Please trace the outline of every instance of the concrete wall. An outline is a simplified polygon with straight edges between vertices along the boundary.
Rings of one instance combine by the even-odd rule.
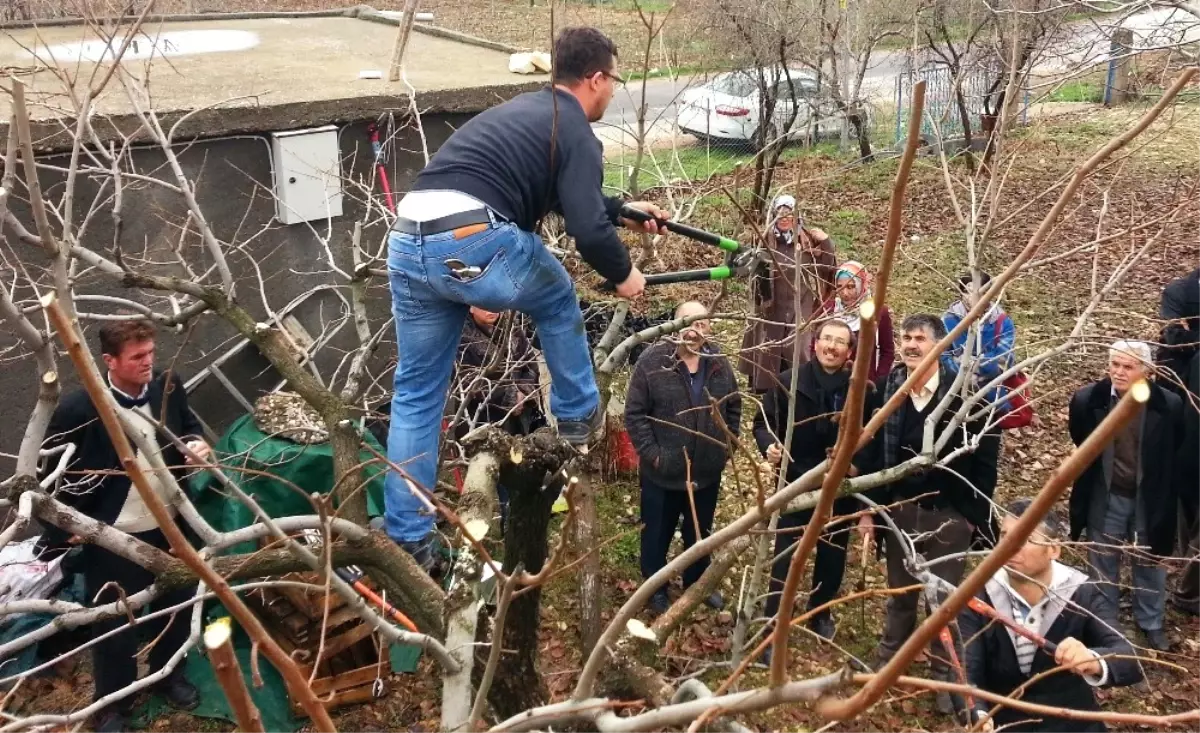
[[[350,272],[349,242],[354,223],[364,216],[366,191],[344,183],[344,214],[333,221],[285,226],[275,220],[269,136],[245,136],[202,141],[178,148],[183,169],[196,184],[197,198],[217,237],[243,246],[228,258],[238,280],[237,300],[259,318],[265,317],[264,297],[272,309],[281,309],[297,296],[343,280],[329,273],[327,254],[312,228],[325,235],[341,268]],[[172,254],[187,216],[181,196],[158,185],[129,182],[123,196],[123,223],[119,243],[124,259],[138,270],[183,275]],[[207,313],[182,333],[166,330],[161,333],[158,362],[165,367],[172,360],[186,380],[236,341],[232,329],[215,316]],[[0,454],[15,453],[36,394],[36,372],[31,358],[8,358],[0,372]],[[110,185],[100,191],[104,176],[91,176],[77,182],[76,227],[88,217],[83,243],[111,257],[114,243]],[[366,122],[343,126],[338,134],[344,174],[350,181],[372,181],[373,160]],[[401,130],[391,147],[387,170],[393,190],[402,194],[424,164],[420,139],[414,130]],[[107,294],[133,299],[169,313],[169,306],[159,294],[126,290],[105,277],[83,271],[77,281],[76,294]],[[220,430],[244,411],[212,383],[192,395],[199,412]],[[297,318],[312,332],[344,320],[340,304],[328,290],[315,297]],[[471,115],[426,115],[423,130],[431,153]],[[317,367],[327,378],[354,342],[353,323],[348,322],[323,353]],[[160,151],[143,147],[131,155],[135,172],[171,181]],[[275,380],[250,359],[243,359],[230,375],[236,382],[269,388]],[[387,284],[380,279],[372,282],[370,307],[373,329],[384,325],[389,313]],[[182,252],[197,273],[211,265],[194,227],[183,240]],[[377,210],[364,233],[364,241],[374,248],[382,244],[386,231]],[[377,353],[376,372],[382,372],[396,352],[391,332]],[[62,196],[63,182],[47,174],[41,179],[50,201]],[[80,312],[114,313],[114,306],[101,303],[79,303]],[[73,371],[64,357],[59,363],[65,387],[74,388]],[[26,268],[37,268],[44,262],[36,251],[23,249]],[[87,321],[89,344],[97,354],[96,321]],[[22,221],[33,222],[22,202],[12,201],[14,211]],[[67,156],[44,156],[39,161],[55,166],[67,166]],[[0,350],[14,342],[12,333],[0,324]],[[0,471],[7,475],[13,459],[0,455]],[[376,201],[382,202],[381,188],[375,186]],[[266,287],[260,287],[254,262]]]

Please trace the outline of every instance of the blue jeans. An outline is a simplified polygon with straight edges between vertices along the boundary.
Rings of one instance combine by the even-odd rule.
[[[397,542],[414,542],[432,531],[435,518],[412,491],[432,491],[436,484],[440,424],[463,327],[470,305],[496,312],[514,309],[529,315],[535,324],[551,377],[550,408],[558,420],[585,420],[600,406],[583,319],[573,283],[560,262],[547,250],[538,236],[497,220],[484,231],[457,240],[451,231],[430,235],[410,235],[392,231],[388,239],[388,269],[398,348],[388,441],[388,456],[418,486],[414,490],[397,472],[388,472],[385,489],[387,533]],[[483,269],[480,275],[461,281],[452,276],[444,261],[452,258]]]
[[[1140,629],[1150,631],[1162,628],[1165,615],[1167,570],[1152,557],[1146,557],[1146,550],[1125,552],[1118,545],[1134,542],[1134,537],[1144,538],[1145,530],[1135,526],[1135,499],[1110,492],[1103,525],[1099,533],[1089,528],[1088,540],[1102,545],[1088,548],[1088,557],[1103,601],[1098,605],[1098,615],[1115,627],[1118,621],[1120,593],[1120,572],[1122,555],[1130,557],[1134,618]]]

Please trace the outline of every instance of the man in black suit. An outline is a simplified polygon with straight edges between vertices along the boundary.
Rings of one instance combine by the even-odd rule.
[[[1170,555],[1176,539],[1177,501],[1177,463],[1184,440],[1183,412],[1180,397],[1152,381],[1149,401],[1074,483],[1069,502],[1071,540],[1078,540],[1084,528],[1088,529],[1088,560],[1100,583],[1105,618],[1112,624],[1117,624],[1121,557],[1128,555],[1132,568],[1134,619],[1152,648],[1165,652],[1170,646],[1165,630],[1166,570],[1161,559]],[[1150,345],[1139,341],[1119,341],[1110,346],[1108,377],[1077,390],[1069,405],[1069,431],[1074,444],[1081,445],[1131,386],[1152,373]]]
[[[166,436],[159,436],[156,423],[184,441],[195,455],[205,461],[211,450],[201,438],[201,426],[189,409],[183,383],[175,373],[154,373],[154,326],[146,320],[108,321],[99,331],[102,354],[108,372],[106,381],[119,408],[174,473],[181,486],[186,485],[185,459]],[[81,388],[65,396],[56,408],[46,435],[49,447],[73,442],[76,450],[55,498],[89,516],[162,550],[169,549],[164,535],[127,474],[87,392]],[[94,701],[129,687],[137,678],[138,630],[156,641],[148,656],[151,674],[163,668],[187,640],[190,610],[141,624],[97,642],[93,647]],[[84,545],[81,559],[87,595],[98,606],[141,592],[152,584],[155,576],[142,567],[95,545]],[[197,690],[186,679],[182,662],[154,688],[176,707],[192,710],[199,702]],[[131,697],[101,711],[95,720],[97,731],[128,731]],[[48,527],[40,543],[50,552],[62,551],[80,540],[55,527]],[[178,512],[168,488],[157,479],[146,456],[139,450],[136,459],[147,473],[153,489],[174,513]],[[159,609],[185,602],[195,594],[192,588],[161,595],[150,607]],[[115,617],[92,626],[97,637],[129,623],[127,617]]]
[[[1200,267],[1186,275],[1171,282],[1164,288],[1160,308],[1160,317],[1165,323],[1160,337],[1162,343],[1157,354],[1157,362],[1160,367],[1169,370],[1171,374],[1163,375],[1163,384],[1181,394],[1185,391],[1180,385],[1186,383],[1187,371],[1191,358],[1200,351]]]
[[[1195,374],[1200,367],[1200,267],[1169,283],[1163,291],[1159,317],[1165,322],[1157,355],[1157,365],[1166,372],[1159,375],[1163,385],[1184,398],[1185,421],[1190,431],[1181,451],[1178,469],[1179,488],[1180,534],[1178,551],[1185,557],[1195,557],[1200,526],[1200,470],[1196,461],[1200,448],[1195,427],[1198,400],[1200,396],[1200,378]],[[1200,615],[1200,564],[1192,560],[1186,567],[1173,600],[1177,608],[1193,615]]]
[[[1057,645],[1053,653],[968,607],[959,614],[959,629],[965,645],[965,668],[971,686],[1007,697],[1020,688],[1022,701],[1049,706],[1088,711],[1099,711],[1093,687],[1133,685],[1143,677],[1130,644],[1099,616],[1104,597],[1085,573],[1058,562],[1067,527],[1054,510],[1041,521],[1037,530],[991,579],[977,597],[1000,614]],[[974,714],[981,730],[1032,731],[1105,731],[1103,723],[1048,717],[1042,718],[1001,706],[993,721],[986,716],[991,704],[976,697]],[[1008,505],[1000,533],[1007,534],[1031,505],[1027,498]],[[1057,666],[1063,670],[1046,675]]]

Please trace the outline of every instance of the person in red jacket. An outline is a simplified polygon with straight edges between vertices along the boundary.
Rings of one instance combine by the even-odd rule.
[[[859,337],[861,322],[859,307],[874,296],[871,290],[872,274],[858,261],[847,261],[839,267],[835,275],[834,295],[823,303],[822,315],[844,321],[851,329],[856,341]],[[895,334],[890,312],[886,305],[879,309],[876,321],[877,327],[875,356],[871,363],[870,379],[873,384],[890,372],[895,360]],[[854,358],[853,352],[850,358],[851,364]]]

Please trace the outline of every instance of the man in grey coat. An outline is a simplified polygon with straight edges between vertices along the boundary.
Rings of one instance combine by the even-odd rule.
[[[625,415],[626,428],[639,458],[641,530],[641,571],[646,579],[665,566],[667,552],[680,522],[685,549],[710,534],[730,441],[738,438],[741,413],[741,399],[732,365],[709,340],[709,322],[702,318],[691,323],[677,338],[662,339],[639,357],[629,384]],[[683,570],[684,587],[694,584],[709,564],[706,557]],[[706,315],[706,308],[698,302],[685,302],[676,309],[675,318]],[[650,603],[652,610],[661,614],[670,604],[664,587],[655,594]],[[710,607],[721,608],[724,600],[716,592],[706,600]]]

